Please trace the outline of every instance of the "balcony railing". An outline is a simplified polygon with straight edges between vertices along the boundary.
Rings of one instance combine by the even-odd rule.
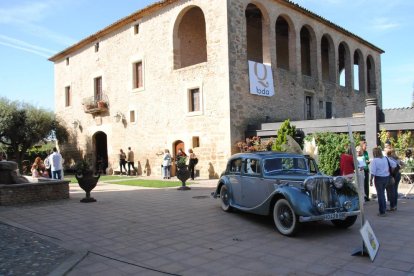
[[[108,111],[109,107],[109,103],[108,98],[106,95],[100,95],[100,97],[94,97],[96,96],[88,97],[83,99],[82,103],[84,107],[84,112],[87,113],[94,114]]]

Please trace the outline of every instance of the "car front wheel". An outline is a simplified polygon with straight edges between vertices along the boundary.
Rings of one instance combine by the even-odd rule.
[[[357,219],[357,216],[350,216],[348,217],[347,217],[343,220],[332,220],[332,222],[336,227],[344,229],[349,227],[353,225]]]
[[[221,206],[222,210],[226,212],[230,212],[232,209],[232,207],[230,205],[230,194],[226,185],[222,185],[221,190],[220,188],[220,192]]]
[[[285,199],[279,199],[274,206],[273,213],[273,217],[275,225],[278,231],[282,234],[287,236],[291,236],[295,234],[299,226],[299,223],[297,217],[292,208],[289,202]]]

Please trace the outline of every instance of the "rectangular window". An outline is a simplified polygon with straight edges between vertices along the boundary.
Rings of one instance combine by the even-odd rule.
[[[66,65],[69,65],[69,57],[67,57],[66,60]]]
[[[194,136],[193,138],[192,136],[192,147],[195,148],[200,147],[200,143],[199,138],[198,136]]]
[[[332,118],[332,102],[326,102],[326,118],[328,119]]]
[[[144,87],[143,86],[143,66],[142,61],[140,61],[133,64],[133,76],[134,74],[133,87],[135,89]]]
[[[134,34],[138,34],[139,32],[139,24],[135,24],[134,27]]]
[[[199,88],[194,88],[196,89],[191,89],[189,95],[189,111],[192,112],[200,111],[200,92]]]
[[[319,109],[323,109],[323,101],[319,101]]]
[[[70,86],[66,86],[68,87],[65,87],[65,106],[67,107],[71,105],[71,91]]]
[[[95,52],[98,52],[99,50],[99,43],[98,41],[95,45]]]
[[[130,119],[131,124],[132,123],[135,123],[136,119],[135,115],[135,111],[133,110],[131,110],[129,115]]]
[[[102,100],[103,96],[102,87],[102,77],[98,77],[94,79],[94,96],[96,101]]]
[[[312,118],[313,113],[312,110],[312,97],[310,96],[306,96],[305,99],[305,115],[307,120],[311,120]]]

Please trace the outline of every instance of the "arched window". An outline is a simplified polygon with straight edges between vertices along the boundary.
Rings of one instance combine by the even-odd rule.
[[[302,28],[300,32],[301,56],[301,62],[302,74],[304,75],[311,76],[315,76],[316,74],[316,61],[315,63],[316,56],[315,41],[313,31],[307,26],[302,27]]]
[[[322,36],[321,43],[321,57],[322,75],[322,79],[325,81],[330,81],[334,82],[335,80],[335,56],[334,45],[332,39],[329,35],[326,34]]]
[[[355,91],[363,91],[365,90],[364,86],[364,65],[362,53],[358,48],[354,53],[354,63],[353,67],[354,73],[353,72],[354,78],[354,85],[353,87]]]
[[[349,49],[346,43],[342,42],[339,44],[338,51],[338,66],[339,82],[340,86],[347,87],[349,87],[351,82],[350,79],[350,58]]]
[[[290,28],[288,23],[283,16],[279,16],[276,21],[276,47],[277,63],[277,67],[282,69],[289,70],[290,68],[289,63],[290,65],[289,37]]]
[[[263,26],[262,21],[263,18],[262,13],[256,5],[252,4],[248,4],[248,5],[245,11],[246,23],[246,29],[247,51],[247,60],[263,63],[263,29],[262,31]]]
[[[183,11],[177,18],[174,29],[174,68],[177,69],[193,65],[207,61],[207,51],[206,28],[204,13],[199,7],[191,7],[188,9]]]
[[[367,58],[367,93],[375,93],[376,91],[376,85],[375,68],[375,64],[373,59],[371,55],[370,54]]]

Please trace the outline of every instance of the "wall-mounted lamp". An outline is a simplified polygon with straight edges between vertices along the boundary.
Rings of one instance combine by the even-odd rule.
[[[81,127],[81,122],[80,121],[76,119],[76,120],[73,121],[72,124],[74,128],[75,129],[79,127],[80,129]]]
[[[116,121],[116,122],[120,122],[120,121],[125,119],[124,115],[120,112],[118,110],[114,116],[114,117]]]

